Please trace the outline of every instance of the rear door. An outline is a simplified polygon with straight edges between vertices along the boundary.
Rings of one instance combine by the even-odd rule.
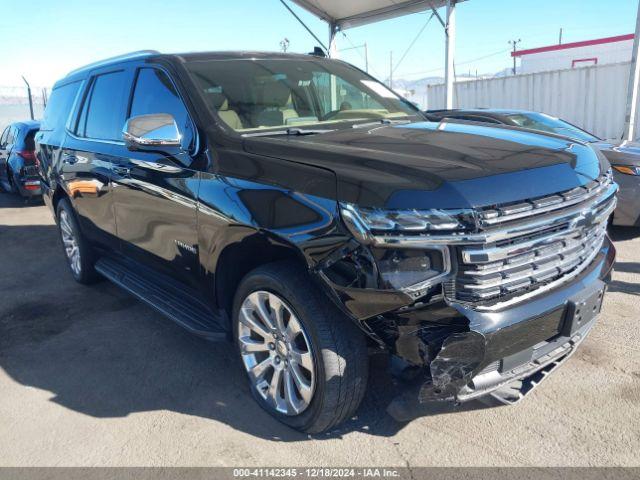
[[[150,150],[130,150],[122,144],[114,146],[113,155],[117,157],[113,179],[116,222],[122,251],[127,256],[142,262],[187,283],[192,283],[198,271],[197,255],[196,203],[199,180],[199,172],[191,167],[193,160],[190,153],[196,149],[196,136],[193,122],[173,80],[164,69],[144,65],[136,70],[133,91],[127,117],[159,113],[168,113],[174,117],[182,138],[181,148]]]
[[[111,185],[111,171],[114,160],[114,149],[123,145],[121,132],[124,124],[132,77],[132,70],[126,66],[111,66],[110,68],[92,72],[83,96],[81,105],[63,145],[60,159],[65,187],[78,214],[84,235],[92,242],[116,251],[119,246],[113,209],[113,189]]]

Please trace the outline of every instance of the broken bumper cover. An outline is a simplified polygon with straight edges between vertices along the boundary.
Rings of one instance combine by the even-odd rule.
[[[464,402],[490,395],[504,403],[514,403],[528,393],[560,365],[570,357],[592,328],[600,311],[602,301],[615,256],[615,250],[608,237],[599,254],[590,266],[572,281],[544,295],[536,296],[507,309],[499,311],[479,311],[460,305],[453,305],[455,309],[469,320],[469,331],[454,333],[445,339],[440,350],[425,370],[426,379],[419,388],[418,397],[421,402],[442,401]]]

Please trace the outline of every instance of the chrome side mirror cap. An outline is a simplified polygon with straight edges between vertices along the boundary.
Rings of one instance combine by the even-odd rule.
[[[124,140],[128,148],[134,149],[148,147],[181,147],[181,136],[174,118],[171,114],[162,113],[134,116],[127,120],[122,131]]]

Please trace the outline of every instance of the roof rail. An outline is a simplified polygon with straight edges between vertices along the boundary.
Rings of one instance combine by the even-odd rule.
[[[112,57],[88,64],[73,70],[68,73],[67,76],[70,76],[90,68],[93,68],[108,64],[112,62],[119,61],[160,54],[160,52],[156,50],[140,50]]]

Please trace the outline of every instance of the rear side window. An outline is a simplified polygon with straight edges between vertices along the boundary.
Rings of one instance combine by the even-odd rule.
[[[189,117],[185,106],[174,86],[167,74],[160,70],[152,68],[143,68],[139,70],[136,82],[129,118],[134,116],[157,113],[167,113],[172,115],[176,121],[179,131],[184,135],[188,129],[189,123]]]
[[[123,139],[121,133],[124,123],[124,108],[129,91],[128,77],[124,71],[119,71],[96,76],[84,104],[82,112],[76,133],[81,136],[94,139],[115,141]]]
[[[54,130],[64,127],[66,121],[69,116],[71,108],[81,82],[81,80],[54,88],[50,96],[49,101],[45,110],[41,126],[41,130]]]

